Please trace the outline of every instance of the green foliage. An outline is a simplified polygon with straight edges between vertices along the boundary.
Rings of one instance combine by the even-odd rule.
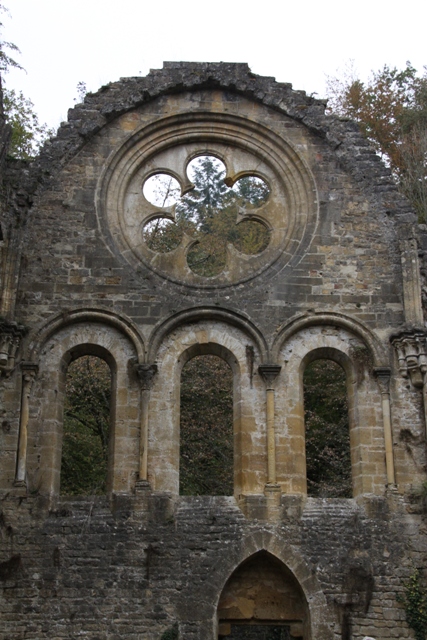
[[[414,630],[416,640],[426,640],[427,636],[427,588],[423,585],[420,569],[415,569],[408,581],[404,583],[404,594],[396,599],[404,605],[407,624]]]
[[[3,108],[6,119],[12,130],[10,146],[8,151],[9,155],[15,158],[27,160],[35,156],[45,140],[54,134],[53,130],[48,128],[46,124],[40,124],[31,101],[24,97],[23,93],[3,87]],[[22,69],[21,65],[7,52],[19,53],[18,47],[11,42],[7,42],[0,38],[0,76],[4,77],[10,68]],[[7,13],[7,9],[0,4],[0,12]],[[0,23],[0,31],[4,24]]]
[[[30,159],[36,155],[45,140],[49,137],[54,134],[54,130],[49,130],[46,124],[40,124],[37,116],[34,110],[34,106],[30,99],[25,98],[22,92],[17,92],[13,90],[4,89],[3,94],[4,110],[8,124],[12,126],[12,133],[9,154],[13,157],[21,159]]]
[[[7,73],[10,68],[22,69],[21,65],[8,53],[20,53],[19,48],[13,43],[5,41],[1,37],[0,42],[0,77]],[[0,4],[0,13],[7,14],[9,13],[7,8],[4,5]],[[0,22],[0,32],[3,28],[3,24],[4,23]]]
[[[346,377],[342,368],[331,360],[316,360],[307,366],[304,375],[304,395],[308,494],[313,496],[326,497],[352,497],[350,446],[347,398]]]
[[[197,356],[189,361],[183,369],[181,380],[180,457],[180,495],[233,495],[233,472],[233,399],[232,395],[233,381],[231,369],[221,358],[214,356]]]
[[[250,255],[261,253],[268,245],[270,238],[269,230],[258,220],[247,219],[238,223],[238,215],[243,212],[249,212],[258,208],[268,199],[269,189],[265,182],[256,176],[247,176],[240,178],[232,188],[225,183],[225,172],[223,164],[213,156],[201,156],[192,161],[189,166],[189,177],[195,187],[181,197],[178,187],[170,176],[163,174],[158,175],[159,180],[157,198],[157,206],[162,207],[170,206],[174,199],[178,201],[176,207],[176,222],[160,217],[148,223],[144,230],[144,240],[153,251],[166,252],[173,250],[179,245],[184,233],[193,238],[194,242],[187,255],[187,262],[192,271],[204,277],[212,277],[218,275],[225,267],[227,255],[227,244],[231,244],[243,254]]]
[[[111,374],[108,365],[98,357],[84,356],[72,362],[68,369],[66,383],[66,397],[64,411],[64,425],[61,474],[61,493],[65,495],[88,495],[105,493],[106,485],[110,420]]]
[[[179,636],[178,625],[176,622],[174,625],[163,633],[160,640],[178,640]]]
[[[358,122],[363,133],[389,165],[401,190],[411,201],[421,221],[426,221],[427,217],[427,69],[423,76],[419,76],[415,68],[408,62],[405,69],[400,70],[386,66],[373,74],[367,83],[360,82],[352,67],[344,74],[344,78],[328,78],[329,109],[342,116],[351,118]]]
[[[411,501],[416,502],[420,505],[423,512],[427,514],[427,482],[423,482],[421,485],[413,488],[410,494]]]

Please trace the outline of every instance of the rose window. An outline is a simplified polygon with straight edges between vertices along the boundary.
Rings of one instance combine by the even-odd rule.
[[[258,123],[231,115],[186,113],[149,124],[133,134],[107,162],[97,197],[97,210],[100,227],[113,253],[118,252],[137,272],[145,277],[148,269],[167,280],[191,287],[208,290],[243,283],[274,267],[274,273],[288,265],[291,270],[306,251],[317,222],[317,192],[310,173],[300,156],[280,137]]]
[[[264,206],[268,200],[270,191],[266,181],[257,176],[247,175],[238,179],[232,186],[226,183],[226,169],[224,163],[213,156],[205,155],[194,158],[188,165],[186,175],[193,187],[182,196],[179,182],[172,176],[165,173],[158,173],[148,178],[143,185],[144,198],[153,206],[153,215],[142,229],[143,238],[148,248],[153,252],[166,253],[176,250],[181,243],[186,247],[186,263],[193,273],[203,277],[215,277],[225,269],[227,264],[227,245],[232,245],[236,251],[248,256],[262,253],[268,246],[270,239],[270,229],[262,218]],[[163,210],[164,215],[159,215],[159,210]]]

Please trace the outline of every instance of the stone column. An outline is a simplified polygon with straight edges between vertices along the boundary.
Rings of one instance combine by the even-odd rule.
[[[28,432],[27,434],[29,415],[29,401],[31,389],[39,367],[35,363],[27,362],[22,362],[21,367],[23,372],[22,381],[21,408],[20,415],[19,438],[16,471],[15,486],[25,486],[26,482],[26,468],[27,448]]]
[[[396,335],[392,336],[391,341],[396,350],[399,364],[399,370],[402,376],[410,380],[414,387],[422,390],[424,417],[425,441],[427,447],[427,378],[426,374],[427,370],[427,346],[426,348],[427,332],[424,328],[406,330]]]
[[[374,369],[374,374],[377,380],[381,392],[384,434],[386,459],[387,486],[392,487],[396,485],[395,478],[394,457],[392,431],[390,396],[390,384],[391,370],[387,367],[378,367]]]
[[[141,415],[140,438],[139,465],[139,477],[138,484],[142,486],[148,483],[147,477],[148,465],[148,407],[150,392],[153,382],[154,377],[158,369],[156,364],[136,364],[135,369],[140,382],[141,394],[140,415]]]
[[[275,434],[275,405],[274,388],[273,384],[281,370],[281,366],[269,364],[260,365],[258,370],[266,385],[266,411],[267,433],[267,487],[278,487],[276,480],[276,457]]]
[[[412,225],[401,225],[399,229],[401,236],[400,244],[403,284],[405,321],[408,325],[417,326],[423,326],[423,316],[421,294],[421,287],[420,272],[418,254],[418,246],[416,230]]]

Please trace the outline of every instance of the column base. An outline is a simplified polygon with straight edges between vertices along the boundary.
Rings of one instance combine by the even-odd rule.
[[[142,480],[137,480],[135,484],[135,493],[147,492],[151,492],[151,486],[148,480],[140,479]]]
[[[281,497],[282,493],[280,485],[271,483],[267,483],[264,488],[264,494],[266,498],[267,506],[267,519],[270,520],[276,521],[280,519],[282,510],[281,509]]]

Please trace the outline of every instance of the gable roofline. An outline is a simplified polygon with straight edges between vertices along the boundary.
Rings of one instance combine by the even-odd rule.
[[[410,203],[398,191],[389,170],[360,132],[356,122],[325,113],[327,101],[308,96],[305,91],[295,91],[291,84],[278,82],[272,77],[266,77],[253,74],[246,63],[202,62],[165,62],[162,69],[151,70],[147,76],[123,78],[102,87],[95,93],[88,93],[83,102],[68,111],[68,121],[61,124],[56,137],[47,142],[36,159],[32,162],[29,177],[29,190],[33,192],[47,187],[52,177],[93,137],[105,126],[118,117],[163,95],[205,89],[220,89],[239,94],[284,114],[307,127],[311,132],[325,140],[343,169],[381,201],[382,209],[403,222],[416,222]]]

